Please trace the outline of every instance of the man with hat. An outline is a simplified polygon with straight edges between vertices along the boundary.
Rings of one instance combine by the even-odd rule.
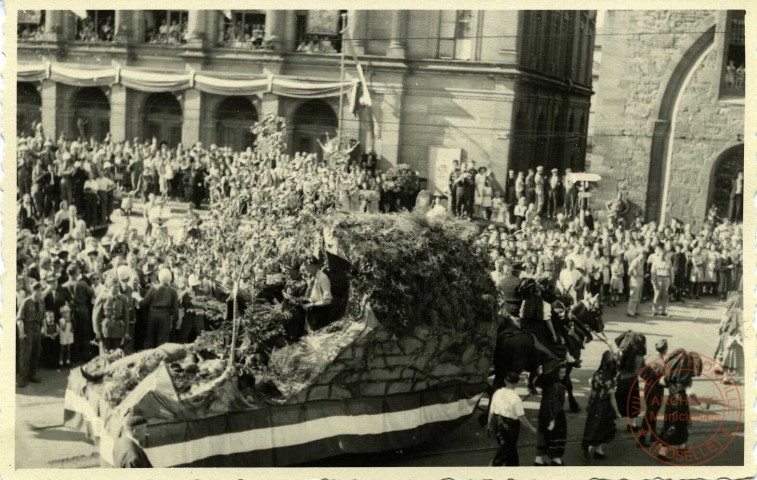
[[[204,323],[204,319],[202,315],[193,311],[194,305],[193,301],[197,294],[201,283],[199,277],[195,274],[190,274],[187,280],[187,288],[182,291],[179,296],[179,304],[183,314],[179,330],[179,343],[187,343],[191,342],[204,331],[205,327]]]
[[[289,317],[283,324],[288,340],[295,341],[304,335],[306,322],[306,313],[302,306],[308,290],[308,284],[303,278],[301,272],[301,265],[296,261],[292,260],[282,266],[287,276],[282,293],[284,300],[283,304],[285,311],[289,312]]]
[[[95,290],[86,282],[85,282],[77,265],[73,264],[68,267],[69,280],[65,286],[71,294],[72,306],[73,325],[75,333],[74,353],[75,361],[85,362],[91,358],[90,342],[93,338],[92,331],[91,313],[90,309],[95,297]]]
[[[53,312],[56,319],[60,318],[60,310],[65,304],[69,303],[71,298],[70,293],[67,289],[59,285],[59,278],[57,272],[51,272],[46,275],[45,281],[49,287],[43,292],[43,295],[45,310]]]
[[[124,429],[120,437],[116,440],[113,450],[113,466],[117,468],[153,468],[142,447],[147,437],[147,419],[140,416],[129,416],[124,423]]]
[[[21,341],[19,363],[19,378],[17,384],[17,388],[24,388],[29,382],[40,383],[36,373],[40,358],[41,340],[41,331],[45,316],[45,308],[40,283],[32,281],[31,286],[31,295],[25,299],[17,311],[17,324],[18,334]]]
[[[453,215],[459,215],[458,206],[458,195],[462,192],[458,192],[458,180],[463,173],[460,167],[458,159],[453,159],[453,167],[450,174],[449,179],[449,184],[450,198],[452,205],[452,211]]]
[[[93,328],[97,342],[100,346],[100,354],[121,347],[124,340],[129,320],[129,302],[121,292],[117,277],[109,277],[102,292],[96,299],[93,311]]]
[[[505,264],[502,269],[502,274],[499,284],[500,296],[508,313],[514,317],[519,317],[522,299],[518,292],[521,281],[519,277],[523,267],[521,262],[515,262],[510,265]]]
[[[536,200],[536,209],[537,215],[542,216],[545,212],[546,203],[545,184],[544,171],[543,166],[537,166],[536,171],[534,178],[534,189]]]
[[[548,211],[548,218],[554,218],[562,205],[564,191],[563,190],[562,183],[559,175],[559,171],[556,167],[551,170],[551,175],[549,179]]]

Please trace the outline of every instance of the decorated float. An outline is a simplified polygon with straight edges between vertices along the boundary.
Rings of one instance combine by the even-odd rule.
[[[297,228],[253,235],[260,227],[241,228],[237,244],[229,224],[214,225],[224,240],[188,245],[207,269],[223,263],[219,277],[226,276],[235,300],[216,330],[203,333],[193,344],[171,344],[125,356],[117,350],[71,371],[65,396],[65,424],[97,442],[102,463],[111,465],[113,445],[130,414],[149,419],[145,452],[154,467],[253,467],[297,465],[346,453],[390,451],[422,443],[465,421],[474,411],[486,388],[497,332],[495,288],[490,278],[488,259],[475,243],[475,232],[469,223],[452,219],[430,220],[419,214],[347,214],[328,209],[309,210],[307,198],[297,212]],[[329,325],[297,339],[283,342],[282,327],[293,313],[279,303],[276,288],[262,288],[264,273],[290,256],[300,257],[315,244],[325,264],[334,297]],[[271,199],[247,197],[245,207],[252,219],[265,217],[254,206],[259,202],[272,212]],[[290,215],[278,214],[276,225],[289,225]],[[236,222],[231,216],[219,216],[218,222]]]

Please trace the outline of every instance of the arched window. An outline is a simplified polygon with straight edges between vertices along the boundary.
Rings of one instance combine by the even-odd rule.
[[[149,96],[145,102],[144,115],[144,135],[146,140],[151,140],[153,137],[157,139],[158,143],[166,142],[170,148],[174,148],[181,142],[182,126],[182,108],[180,103],[172,93],[168,92],[154,93]]]
[[[17,86],[17,130],[19,135],[33,133],[33,128],[34,124],[41,122],[41,97],[34,83],[28,82],[19,82]]]
[[[338,122],[338,118],[332,107],[322,100],[312,100],[305,103],[298,108],[294,116],[294,133],[293,152],[318,153],[320,158],[322,151],[316,140],[320,139],[322,143],[326,141],[328,135],[331,139],[337,134]]]
[[[220,146],[230,147],[235,151],[243,151],[248,147],[252,147],[254,143],[254,136],[251,131],[251,128],[258,119],[258,114],[252,103],[248,98],[241,96],[232,96],[225,99],[219,106],[216,117],[217,123],[217,144]]]
[[[110,128],[110,103],[108,98],[101,88],[97,87],[86,87],[79,90],[76,94],[74,102],[74,115],[75,137],[83,139],[95,138],[97,140],[103,140],[108,133]]]

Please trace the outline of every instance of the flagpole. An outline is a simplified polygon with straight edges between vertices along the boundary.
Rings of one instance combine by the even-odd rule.
[[[347,30],[347,23],[348,19],[346,13],[341,15],[343,20],[343,27],[340,32],[341,37],[340,70],[340,80],[339,111],[339,116],[337,142],[337,148],[341,149],[343,117],[343,107],[344,99],[343,88],[345,76],[345,53],[346,43],[344,40],[344,35]]]

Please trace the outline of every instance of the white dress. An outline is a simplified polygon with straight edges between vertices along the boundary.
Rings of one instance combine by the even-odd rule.
[[[59,340],[60,345],[69,345],[73,344],[74,340],[73,332],[72,328],[72,324],[62,317],[59,321],[59,333],[60,331]]]

